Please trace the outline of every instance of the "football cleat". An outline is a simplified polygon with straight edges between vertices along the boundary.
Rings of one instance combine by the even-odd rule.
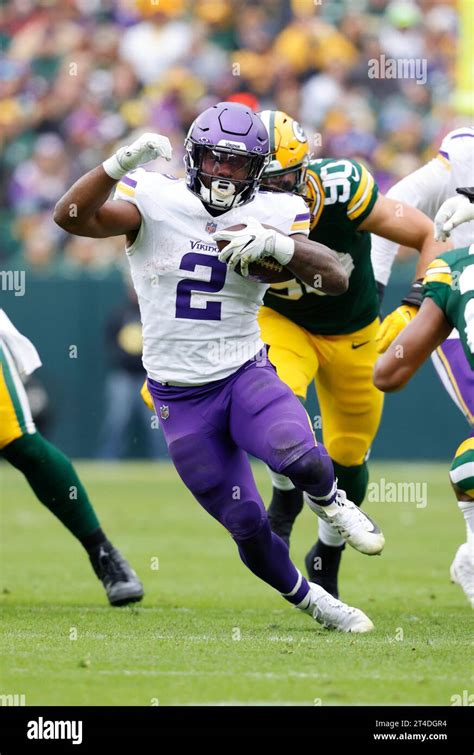
[[[325,628],[350,633],[364,633],[372,631],[374,628],[373,622],[359,609],[350,606],[335,598],[328,593],[321,587],[313,583],[309,582],[310,590],[307,596],[297,607],[314,618],[319,623]]]
[[[364,512],[352,502],[348,500],[345,491],[338,489],[335,501],[327,506],[321,506],[311,497],[305,493],[305,500],[313,511],[322,519],[332,526],[347,543],[357,550],[368,555],[375,555],[380,553],[384,547],[385,541],[383,534],[375,522]]]
[[[452,582],[460,585],[466,596],[471,607],[474,607],[474,563],[470,556],[467,542],[463,543],[458,549],[450,568],[450,576]]]
[[[121,606],[142,600],[144,593],[143,586],[135,572],[116,548],[109,546],[100,545],[90,556],[90,561],[97,576],[101,581],[104,587],[109,601],[112,606]]]

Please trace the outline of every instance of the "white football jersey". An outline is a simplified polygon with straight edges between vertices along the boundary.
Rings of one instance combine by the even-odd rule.
[[[294,195],[263,192],[258,192],[253,201],[215,217],[210,214],[200,200],[188,190],[184,180],[139,168],[126,176],[118,183],[114,198],[132,202],[140,211],[142,222],[135,242],[126,249],[140,308],[143,331],[143,364],[148,375],[158,382],[182,385],[200,385],[229,376],[248,360],[256,356],[263,346],[256,317],[268,285],[242,278],[217,259],[219,251],[211,233],[242,223],[250,216],[289,235],[297,233],[309,234],[309,211],[303,199]]]
[[[437,157],[395,184],[387,193],[388,198],[400,201],[417,208],[433,219],[438,209],[446,199],[456,195],[456,188],[472,186],[474,173],[474,127],[463,127],[450,132],[442,141]],[[398,250],[398,244],[372,234],[372,249],[371,256],[376,280],[387,284],[395,257]],[[470,246],[474,239],[474,220],[459,226],[451,231],[450,238],[455,249]]]

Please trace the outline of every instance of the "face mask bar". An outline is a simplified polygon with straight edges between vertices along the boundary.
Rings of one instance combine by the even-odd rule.
[[[262,177],[261,184],[261,188],[267,191],[288,192],[297,194],[304,196],[306,192],[306,178],[308,161],[306,161],[298,168],[294,168],[270,172]],[[296,174],[294,185],[288,188],[285,187],[285,177],[292,174]],[[282,179],[280,183],[277,179]]]
[[[188,140],[186,144],[185,164],[187,171],[188,187],[205,203],[216,209],[222,209],[227,211],[250,200],[258,187],[258,182],[267,163],[267,157],[263,155],[254,155],[247,152],[237,153],[228,148],[224,148],[207,145],[200,145]],[[212,173],[202,170],[203,162],[206,156],[212,157],[213,169]],[[228,164],[233,168],[228,175],[219,176],[219,167]],[[247,166],[246,176],[242,178],[234,178],[232,172],[242,171]]]

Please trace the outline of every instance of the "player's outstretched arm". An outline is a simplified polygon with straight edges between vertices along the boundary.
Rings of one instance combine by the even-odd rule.
[[[416,270],[416,278],[422,278],[429,264],[441,254],[451,249],[451,244],[446,245],[433,239],[433,222],[421,211],[407,204],[379,195],[371,212],[359,226],[359,230],[366,230],[404,246],[418,250],[420,254]]]
[[[293,257],[287,266],[302,282],[321,290],[321,292],[330,295],[340,295],[347,291],[349,283],[348,276],[335,252],[323,244],[310,240],[305,235],[298,235],[291,236],[295,243],[295,249]]]
[[[168,138],[157,134],[148,133],[141,136],[130,145],[121,148],[101,165],[81,177],[57,203],[54,213],[54,220],[62,228],[72,234],[98,238],[132,233],[140,228],[141,218],[139,210],[131,203],[124,201],[107,201],[112,190],[117,182],[130,171],[143,164],[160,157],[171,159],[172,150]]]
[[[452,329],[443,312],[431,298],[425,298],[418,314],[391,344],[388,349],[378,360],[374,368],[373,383],[380,391],[391,392],[399,390],[404,387],[414,374],[436,348],[447,338]]]

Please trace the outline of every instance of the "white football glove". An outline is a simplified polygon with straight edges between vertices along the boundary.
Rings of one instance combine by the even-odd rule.
[[[228,231],[224,230],[213,234],[213,239],[217,241],[222,240],[229,242],[219,255],[219,260],[227,263],[230,269],[234,270],[239,262],[242,276],[249,277],[249,264],[265,257],[272,256],[282,265],[287,265],[291,260],[294,254],[295,245],[294,240],[272,229],[266,229],[256,218],[248,217],[244,229],[237,231]]]
[[[130,145],[119,148],[115,154],[109,158],[102,164],[105,171],[111,178],[118,180],[132,170],[145,163],[152,161],[159,157],[164,157],[167,161],[171,160],[172,154],[172,148],[169,139],[165,136],[153,133],[145,133],[137,139]]]
[[[474,219],[474,206],[466,196],[461,195],[447,199],[440,207],[434,219],[434,237],[436,241],[445,241],[449,238],[451,230],[463,223]]]

